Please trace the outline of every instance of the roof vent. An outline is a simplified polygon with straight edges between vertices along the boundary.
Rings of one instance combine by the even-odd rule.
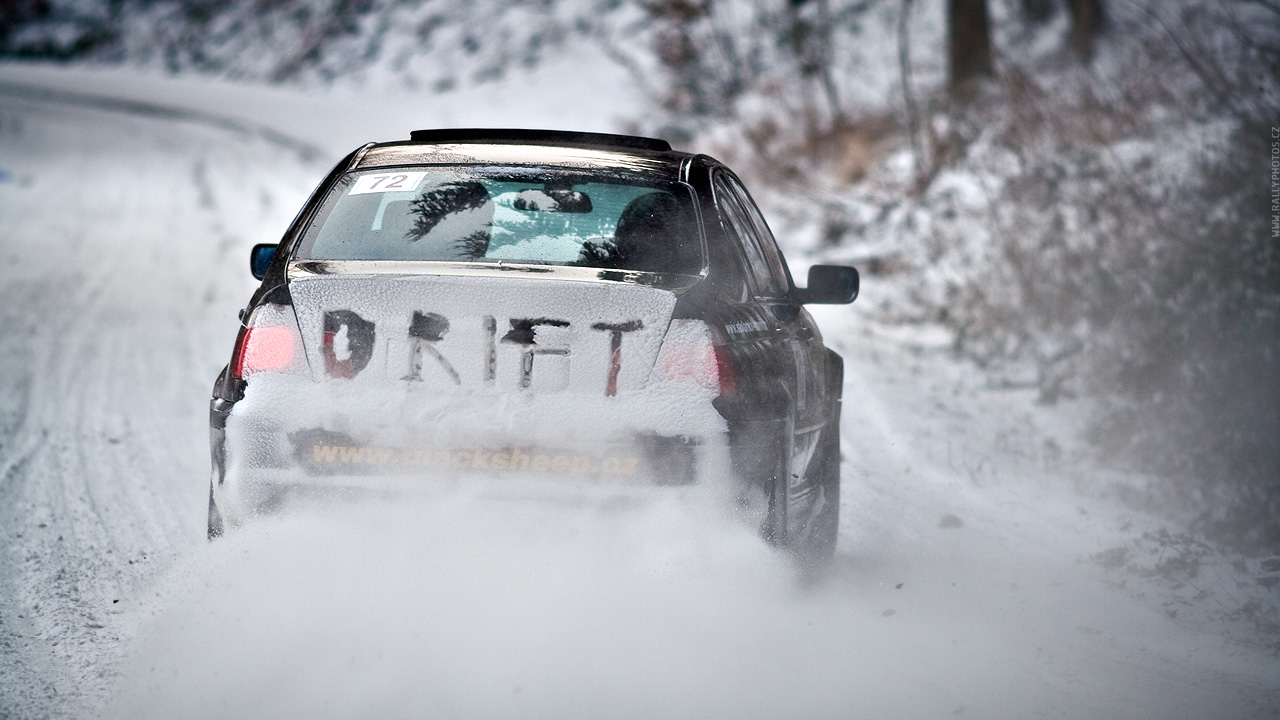
[[[636,136],[601,133],[550,130],[512,129],[457,128],[416,130],[411,133],[411,141],[422,143],[463,143],[555,145],[585,147],[599,149],[618,149],[660,151],[671,151],[671,145],[666,140]]]

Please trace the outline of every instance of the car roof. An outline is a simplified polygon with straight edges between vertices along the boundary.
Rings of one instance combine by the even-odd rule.
[[[350,169],[359,169],[411,165],[444,165],[467,164],[521,166],[546,166],[607,171],[628,170],[678,179],[682,167],[693,154],[673,151],[665,140],[637,136],[543,130],[475,129],[414,130],[410,140],[367,145],[353,158]]]

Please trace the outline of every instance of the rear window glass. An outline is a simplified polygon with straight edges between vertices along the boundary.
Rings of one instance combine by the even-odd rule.
[[[596,173],[588,175],[560,168],[420,167],[351,172],[338,181],[306,233],[295,257],[320,260],[398,260],[566,265],[698,275],[704,267],[702,244],[690,189],[683,184],[658,182],[639,176]]]

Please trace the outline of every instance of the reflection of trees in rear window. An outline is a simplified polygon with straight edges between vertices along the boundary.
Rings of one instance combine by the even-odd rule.
[[[445,184],[430,190],[410,202],[409,208],[414,226],[404,236],[409,243],[424,241],[429,245],[437,245],[456,252],[457,259],[474,260],[483,258],[489,246],[494,207],[488,192],[481,183],[472,181]],[[433,241],[428,238],[436,231],[444,236]]]
[[[506,261],[696,274],[702,270],[701,242],[688,188],[682,185],[655,186],[617,182],[593,182],[594,178],[570,177],[551,171],[494,177],[450,169],[436,169],[413,191],[349,192],[356,175],[349,176],[335,188],[300,249],[299,256],[312,259],[429,260],[475,262]]]

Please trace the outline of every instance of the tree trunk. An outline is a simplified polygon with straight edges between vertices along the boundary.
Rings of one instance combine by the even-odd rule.
[[[817,82],[825,99],[829,115],[829,125],[833,128],[842,127],[845,123],[832,66],[832,32],[830,0],[787,0],[787,15],[786,43],[796,62],[801,80],[805,82],[812,81]]]
[[[1071,18],[1070,43],[1073,49],[1083,62],[1089,63],[1093,60],[1095,40],[1105,26],[1105,16],[1103,0],[1067,0]]]
[[[1032,24],[1042,24],[1046,22],[1053,16],[1055,9],[1055,4],[1054,0],[1021,0],[1021,5],[1023,16]]]
[[[948,0],[949,91],[953,99],[964,101],[972,98],[977,82],[982,78],[994,76],[990,35],[990,21],[986,0]]]

